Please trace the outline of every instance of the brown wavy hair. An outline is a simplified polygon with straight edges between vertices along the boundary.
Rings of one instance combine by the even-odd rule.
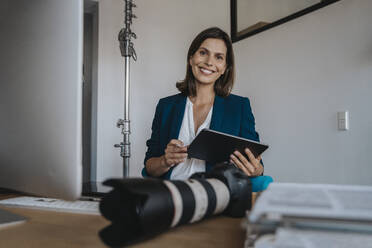
[[[219,77],[216,81],[214,85],[214,90],[217,95],[224,97],[228,96],[231,92],[234,83],[235,77],[235,69],[234,56],[231,39],[226,32],[217,27],[213,27],[205,30],[201,32],[195,37],[190,46],[188,51],[187,58],[187,66],[185,79],[176,83],[177,88],[183,95],[188,96],[196,96],[196,85],[194,76],[190,65],[189,60],[196,52],[204,41],[209,38],[213,38],[223,40],[225,44],[227,49],[226,60],[226,69],[224,74]]]

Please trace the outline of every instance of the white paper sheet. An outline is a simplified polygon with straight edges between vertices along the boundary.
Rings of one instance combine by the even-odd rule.
[[[372,221],[372,186],[340,185],[316,184],[280,183],[273,183],[269,185],[268,189],[261,194],[256,201],[252,211],[249,214],[248,218],[251,223],[258,222],[262,217],[269,218],[279,218],[283,216],[305,217],[349,220]]]
[[[372,248],[372,235],[355,233],[337,232],[330,232],[305,230],[300,230],[285,228],[279,228],[277,231],[275,236],[271,235],[267,236],[262,236],[255,244],[255,248]]]

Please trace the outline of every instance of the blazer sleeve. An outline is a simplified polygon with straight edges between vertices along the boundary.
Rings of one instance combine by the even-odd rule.
[[[240,136],[244,138],[251,139],[256,141],[259,142],[259,134],[256,132],[255,127],[255,119],[252,112],[250,102],[248,98],[244,98],[243,102],[242,111],[242,115],[240,131]]]
[[[152,131],[150,139],[146,140],[147,150],[145,155],[144,164],[144,165],[146,164],[147,160],[153,157],[158,157],[162,155],[162,152],[160,146],[160,132],[161,126],[162,106],[161,101],[159,101],[156,108],[155,115],[153,119],[152,126]],[[144,167],[142,171],[142,176],[147,177],[149,176],[146,170],[146,166],[144,166]]]
[[[258,142],[260,141],[259,136],[255,129],[255,120],[251,107],[250,102],[248,98],[244,98],[244,100],[242,110],[242,120],[240,134],[241,137],[254,140]],[[263,161],[261,159],[261,164],[264,165]]]

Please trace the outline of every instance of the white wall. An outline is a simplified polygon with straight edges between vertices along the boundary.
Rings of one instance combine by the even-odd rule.
[[[205,0],[201,1],[195,0],[158,0],[154,1],[136,0],[135,2],[138,7],[133,10],[138,19],[134,19],[132,29],[138,36],[134,43],[138,58],[137,62],[131,63],[131,103],[130,107],[131,133],[130,137],[131,143],[130,176],[139,176],[143,165],[143,161],[146,148],[145,142],[150,136],[152,121],[158,99],[177,92],[175,85],[176,81],[183,79],[185,74],[187,49],[197,33],[210,26],[217,26],[229,32],[229,1],[223,0]],[[124,62],[121,56],[117,39],[118,32],[123,26],[123,1],[113,0],[100,0],[99,5],[99,51],[98,78],[97,169],[97,180],[102,181],[109,177],[122,176],[122,162],[118,149],[113,148],[113,144],[120,142],[122,138],[120,131],[115,125],[118,118],[123,118],[124,94]]]
[[[372,184],[372,114],[371,110],[372,102],[372,1],[368,0],[341,1],[280,26],[233,44],[236,55],[238,84],[235,90],[251,99],[258,129],[264,142],[268,143],[272,146],[264,155],[266,173],[274,177],[276,181],[284,181],[359,184]],[[337,131],[337,111],[348,110],[350,114],[350,131]]]

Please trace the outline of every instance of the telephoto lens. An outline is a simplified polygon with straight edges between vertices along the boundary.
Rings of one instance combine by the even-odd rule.
[[[163,180],[151,178],[143,179],[109,179],[103,184],[114,188],[100,202],[100,211],[103,216],[112,222],[109,226],[100,231],[99,235],[105,244],[113,247],[130,245],[153,237],[173,227],[202,220],[213,215],[223,214],[233,217],[244,217],[246,210],[251,208],[252,185],[248,176],[234,166],[228,163],[222,163],[214,166],[212,170],[208,172],[195,174],[187,180]]]

